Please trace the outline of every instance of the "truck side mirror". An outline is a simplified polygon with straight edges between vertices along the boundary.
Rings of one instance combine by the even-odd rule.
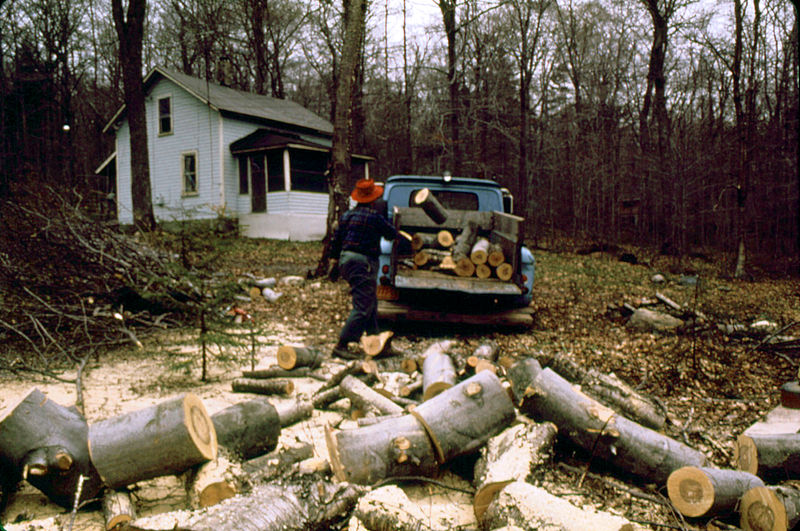
[[[503,207],[503,211],[508,214],[513,214],[513,196],[508,189],[504,188],[502,190]]]

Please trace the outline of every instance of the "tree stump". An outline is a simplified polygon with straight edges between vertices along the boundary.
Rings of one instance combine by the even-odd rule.
[[[755,475],[743,471],[719,469],[704,467],[683,467],[671,473],[667,481],[668,493],[670,500],[677,510],[688,517],[713,516],[726,516],[732,514],[738,505],[740,499],[749,489],[765,485],[763,481]]]
[[[110,488],[123,487],[139,481],[166,475],[177,475],[200,463],[217,458],[217,438],[213,423],[200,399],[195,394],[187,394],[147,408],[95,423],[89,427],[89,450],[91,459],[104,483]]]
[[[800,479],[800,434],[777,434],[775,435],[741,435],[737,438],[734,459],[738,469],[754,474],[767,481],[774,482],[792,479]]]
[[[283,345],[278,348],[277,355],[277,361],[279,366],[284,369],[289,370],[301,367],[306,367],[315,368],[320,365],[323,357],[320,351],[308,347]]]
[[[431,220],[438,224],[444,223],[448,217],[448,213],[447,211],[436,198],[432,192],[427,188],[423,188],[415,194],[413,201],[415,207],[421,207]]]
[[[94,498],[102,488],[102,483],[91,460],[87,443],[88,427],[86,420],[75,409],[62,406],[50,400],[39,389],[31,389],[21,400],[10,405],[0,416],[0,469],[10,477],[4,477],[2,483],[12,485],[24,478],[57,504],[68,508],[72,507],[77,484],[81,475],[87,478],[83,483],[81,501]]]
[[[795,528],[800,522],[800,490],[792,487],[775,486],[771,487],[756,487],[746,492],[742,497],[740,507],[740,527],[745,531],[787,531]]]
[[[252,400],[235,404],[218,412],[211,416],[216,433],[219,446],[223,447],[234,457],[240,460],[247,460],[272,451],[277,445],[282,425],[279,415],[275,407],[263,397]]]

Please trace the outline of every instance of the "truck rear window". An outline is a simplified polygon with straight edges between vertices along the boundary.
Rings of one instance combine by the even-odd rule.
[[[432,190],[433,194],[445,209],[462,210],[478,210],[479,202],[477,194],[473,193],[460,191]],[[413,208],[413,199],[420,188],[412,191],[409,197],[409,206]]]

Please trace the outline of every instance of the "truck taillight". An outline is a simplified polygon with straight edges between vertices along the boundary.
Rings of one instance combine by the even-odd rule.
[[[388,274],[389,272],[389,266],[388,264],[384,264],[381,269],[382,273],[384,274]]]
[[[523,283],[527,283],[528,279],[526,275],[524,275],[523,273],[522,278]]]

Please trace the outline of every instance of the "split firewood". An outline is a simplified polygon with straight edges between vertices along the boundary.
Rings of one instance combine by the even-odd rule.
[[[289,370],[301,367],[305,367],[316,368],[321,364],[323,356],[319,350],[307,347],[283,345],[278,348],[277,355],[277,361],[279,366],[284,369]]]
[[[452,346],[452,342],[444,341],[432,344],[423,354],[424,360],[422,368],[423,380],[423,400],[427,400],[447,389],[453,386],[457,381],[457,374],[452,359],[446,352]]]
[[[794,529],[800,522],[800,489],[788,486],[756,487],[746,492],[742,497],[740,505],[740,527],[745,531],[786,531]]]
[[[772,482],[794,479],[800,479],[800,434],[792,433],[793,434],[757,435],[740,435],[736,442],[734,461],[738,469],[754,474],[765,480]]]
[[[589,452],[594,456],[630,473],[647,479],[658,484],[666,481],[670,473],[684,466],[703,467],[708,459],[703,453],[624,417],[574,388],[569,382],[549,368],[539,371],[526,388],[515,382],[511,386],[518,402],[522,396],[521,411],[536,419],[554,422],[573,443]]]
[[[510,263],[504,262],[497,266],[495,270],[495,276],[501,280],[506,281],[510,280],[513,275],[513,267]]]
[[[505,256],[501,246],[495,243],[491,243],[489,247],[488,253],[487,262],[491,267],[496,268],[501,264],[505,262]]]
[[[177,475],[200,463],[217,458],[218,445],[214,424],[203,403],[195,394],[189,393],[144,409],[125,414],[95,423],[90,426],[88,436],[90,457],[105,485],[111,488],[123,487],[142,480],[168,475]]]
[[[360,344],[366,355],[370,358],[377,357],[388,352],[391,348],[391,343],[394,333],[391,331],[384,331],[374,335],[365,335],[361,337]]]
[[[367,530],[420,531],[432,530],[428,524],[430,518],[424,514],[418,506],[412,502],[401,488],[393,485],[387,485],[374,490],[361,498],[357,504],[354,515]]]
[[[742,496],[749,490],[756,487],[764,486],[764,482],[755,475],[743,471],[690,466],[680,468],[671,473],[667,481],[668,496],[675,508],[685,516],[696,517],[728,516],[734,513]]]
[[[278,366],[271,366],[271,367],[249,371],[242,371],[242,377],[245,378],[261,379],[284,378],[292,378],[305,377],[309,375],[312,370],[308,367],[300,367],[288,370]]]
[[[653,402],[636,391],[630,386],[612,374],[605,374],[593,369],[585,369],[566,357],[562,355],[554,357],[550,363],[550,367],[556,372],[573,383],[581,386],[582,391],[631,419],[643,425],[656,430],[661,430],[665,425],[666,417]]]
[[[602,530],[607,531],[636,531],[642,529],[624,518],[605,512],[576,507],[564,499],[553,495],[543,489],[521,481],[514,481],[503,488],[484,512],[483,529],[495,529],[505,526],[513,526],[526,531],[549,529],[568,531]]]
[[[210,507],[236,495],[241,487],[242,468],[238,465],[232,462],[220,454],[217,459],[198,465],[186,472],[184,480],[189,506],[193,509]]]
[[[403,413],[403,408],[393,402],[388,398],[375,391],[353,376],[346,376],[342,381],[340,385],[343,395],[350,399],[352,404],[363,410],[372,408],[383,414],[389,415]]]
[[[88,425],[84,417],[75,408],[68,408],[51,401],[39,389],[32,389],[20,400],[10,405],[4,412],[0,412],[0,469],[3,473],[2,484],[11,486],[23,479],[41,491],[57,504],[68,508],[72,507],[79,476],[85,476],[81,497],[81,501],[94,498],[102,488],[102,483],[91,460],[87,443]]]
[[[265,455],[246,461],[242,463],[242,468],[251,483],[257,483],[266,482],[278,476],[296,463],[304,460],[313,457],[313,447],[310,443],[298,441],[295,445],[289,446],[282,446]]]
[[[333,484],[324,480],[308,485],[258,485],[246,496],[237,496],[223,503],[198,511],[177,511],[138,519],[132,523],[137,529],[157,531],[172,531],[178,529],[185,531],[226,530],[249,531],[275,531],[317,529],[328,529],[351,510],[363,492],[363,488],[348,484]]]
[[[271,403],[264,398],[257,398],[252,400],[235,404],[218,412],[211,416],[217,436],[219,446],[225,448],[230,455],[240,460],[247,460],[272,451],[277,445],[281,430],[282,423],[277,410]]]
[[[478,230],[479,226],[476,220],[468,217],[465,223],[455,241],[453,248],[452,256],[456,266],[455,271],[458,276],[465,277],[473,276],[475,269],[475,264],[470,260],[469,255],[477,237]]]
[[[421,207],[431,220],[438,224],[444,223],[448,217],[448,213],[447,211],[436,198],[432,192],[427,188],[423,188],[416,193],[413,200],[414,207]]]
[[[442,258],[441,262],[436,265],[433,269],[449,272],[454,272],[456,268],[455,260],[454,262],[452,255],[446,255]]]
[[[289,395],[294,392],[294,384],[291,380],[283,379],[278,379],[266,380],[246,378],[233,379],[232,386],[233,392],[250,393],[268,395]]]
[[[488,239],[484,238],[477,238],[470,251],[469,255],[471,260],[475,265],[486,264],[488,259],[489,249],[490,244]]]
[[[481,456],[475,465],[473,483],[476,488],[473,505],[477,521],[481,522],[484,512],[500,490],[513,481],[525,481],[535,468],[548,462],[557,432],[556,426],[551,423],[532,424],[528,425],[521,423],[508,428],[488,441],[481,451]]]
[[[275,408],[279,418],[281,427],[287,427],[310,418],[313,414],[314,409],[314,405],[312,401],[305,399],[299,399],[294,402],[278,404]]]
[[[102,502],[102,508],[106,530],[109,531],[114,529],[122,524],[136,519],[136,514],[135,507],[131,499],[130,492],[125,489],[116,490],[112,489],[106,489],[103,495]]]

